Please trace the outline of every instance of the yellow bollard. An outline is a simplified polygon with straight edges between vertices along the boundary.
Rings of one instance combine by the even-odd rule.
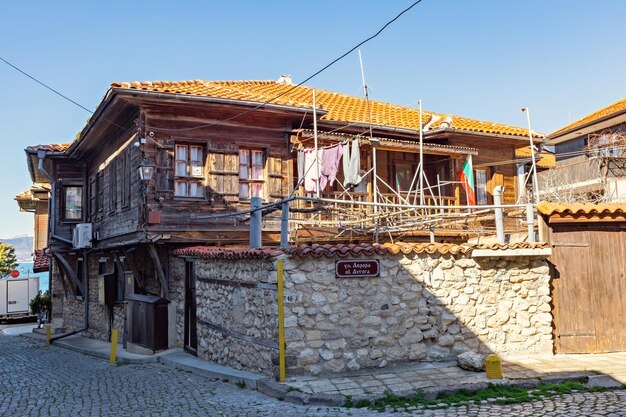
[[[278,336],[279,358],[279,381],[284,382],[286,378],[285,365],[285,339],[284,316],[284,287],[283,289],[284,282],[283,259],[277,259],[277,292],[278,314]]]
[[[46,344],[49,345],[51,344],[51,326],[49,323],[46,327]]]
[[[486,357],[485,363],[486,361],[486,374],[487,378],[492,379],[503,379],[502,369],[502,365],[501,360],[496,354],[491,354]]]
[[[117,340],[118,342],[118,330],[119,329],[116,328],[112,329],[111,340],[110,360],[110,364],[115,364],[116,362]]]

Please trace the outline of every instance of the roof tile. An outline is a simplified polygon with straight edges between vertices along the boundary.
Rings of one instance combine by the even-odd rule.
[[[592,215],[596,216],[609,215],[626,215],[626,203],[615,203],[593,204],[582,204],[578,203],[574,204],[560,204],[543,201],[536,207],[539,213],[549,216],[556,215],[588,216]]]
[[[267,259],[279,256],[286,253],[291,256],[302,257],[311,256],[315,258],[338,258],[383,255],[396,255],[400,253],[407,255],[425,253],[431,254],[452,255],[469,253],[474,249],[482,249],[501,250],[527,248],[538,248],[547,247],[545,243],[535,243],[522,242],[510,244],[480,244],[476,245],[443,243],[411,243],[359,244],[326,244],[322,245],[316,244],[309,245],[305,244],[291,247],[287,252],[273,247],[265,247],[258,249],[252,249],[244,247],[220,247],[196,246],[178,249],[173,252],[175,256],[191,256],[212,259]]]
[[[146,82],[116,82],[111,84],[111,88],[132,89],[164,93],[194,95],[260,103],[271,101],[272,104],[306,108],[312,108],[312,88],[273,81],[214,81],[193,80],[189,81],[167,82],[162,81]],[[325,120],[355,123],[362,123],[401,128],[420,131],[420,114],[418,109],[372,100],[367,101],[363,98],[325,90],[316,90],[316,99],[318,107],[328,112],[320,118]],[[452,128],[465,131],[515,136],[527,136],[527,130],[523,128],[476,120],[458,116],[452,116]],[[446,115],[423,111],[423,124],[427,123],[434,114],[441,119],[431,127],[437,129],[443,122]]]
[[[625,98],[594,112],[548,135],[551,138],[557,137],[563,134],[585,125],[590,124],[601,119],[626,111],[626,98]]]

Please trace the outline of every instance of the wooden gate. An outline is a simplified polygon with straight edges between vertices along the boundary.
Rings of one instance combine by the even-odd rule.
[[[550,231],[550,242],[553,246],[553,254],[550,260],[553,265],[553,293],[555,333],[555,349],[557,353],[595,353],[621,351],[626,351],[626,258],[626,233],[618,227],[606,227],[586,223],[585,227],[570,225],[553,225]]]

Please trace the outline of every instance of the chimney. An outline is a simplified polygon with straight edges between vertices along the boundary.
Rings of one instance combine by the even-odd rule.
[[[277,81],[277,83],[282,84],[293,85],[293,83],[292,78],[290,74],[281,74],[281,75]]]

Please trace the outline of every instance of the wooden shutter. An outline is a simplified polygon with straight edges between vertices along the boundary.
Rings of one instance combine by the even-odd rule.
[[[238,153],[233,153],[231,149],[210,149],[207,156],[208,188],[207,192],[209,200],[212,204],[232,203],[239,201],[239,160]]]
[[[174,192],[173,165],[173,146],[166,146],[159,149],[156,153],[155,164],[156,162],[156,194],[158,197],[171,198]]]
[[[270,199],[280,199],[286,196],[287,192],[283,187],[286,187],[285,174],[287,172],[286,167],[281,157],[275,156],[269,156],[267,161],[268,173],[268,195]]]

